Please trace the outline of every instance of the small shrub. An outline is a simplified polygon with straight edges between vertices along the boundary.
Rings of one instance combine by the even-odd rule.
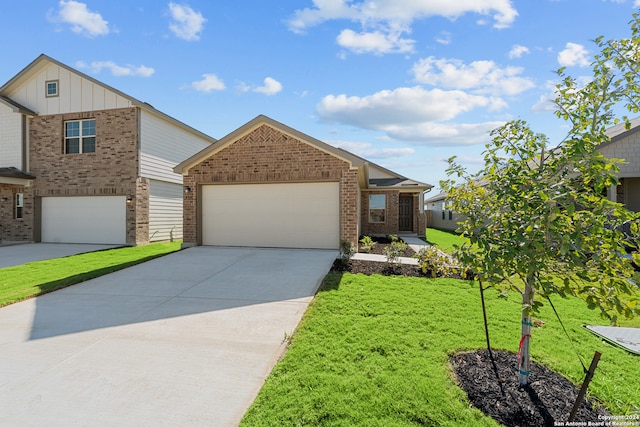
[[[343,265],[347,265],[352,257],[356,252],[356,248],[350,241],[341,240],[340,245],[339,259]]]
[[[401,265],[400,259],[399,259],[407,248],[407,244],[404,242],[397,239],[397,235],[395,240],[392,239],[392,243],[388,246],[384,248],[384,253],[387,259],[387,261],[391,266],[395,266],[400,267]]]
[[[370,236],[365,236],[359,241],[360,243],[360,249],[362,252],[369,253],[374,248],[376,244]]]
[[[399,241],[399,237],[395,234],[391,234],[387,235],[387,237],[392,243],[395,242]]]
[[[462,272],[462,268],[451,258],[433,246],[422,248],[414,257],[418,259],[418,264],[424,274],[430,273],[431,277],[454,277],[459,275],[464,277],[466,275]]]

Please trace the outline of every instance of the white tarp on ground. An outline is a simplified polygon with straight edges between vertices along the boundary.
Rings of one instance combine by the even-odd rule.
[[[640,355],[640,328],[632,328],[605,326],[593,326],[587,325],[586,328],[606,340],[623,347],[627,350],[635,354]]]

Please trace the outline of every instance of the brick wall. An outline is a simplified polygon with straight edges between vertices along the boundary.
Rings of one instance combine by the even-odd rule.
[[[0,242],[33,241],[34,212],[32,188],[15,185],[0,184]],[[22,193],[24,196],[23,219],[15,219],[15,199],[17,193]]]
[[[400,192],[397,190],[371,190],[369,191],[363,191],[361,195],[361,204],[362,208],[361,213],[362,235],[378,235],[399,234],[399,208]],[[386,213],[384,222],[370,222],[369,215],[369,195],[383,194],[386,195]],[[419,205],[419,193],[413,193],[413,222],[411,232],[415,233],[419,236],[424,236],[426,225],[426,216],[424,212],[420,214]]]
[[[398,234],[399,225],[398,221],[399,217],[399,196],[400,192],[396,190],[373,190],[369,191],[363,191],[361,197],[361,204],[362,208],[361,213],[362,235],[379,235]],[[381,194],[386,195],[386,209],[384,222],[370,222],[369,213],[369,196]]]
[[[33,187],[33,195],[37,197],[58,196],[83,196],[116,195],[133,196],[133,201],[127,205],[127,245],[145,244],[148,240],[148,183],[138,181],[138,113],[136,107],[110,110],[33,117],[30,124],[30,173],[36,177]],[[82,119],[96,119],[96,152],[83,154],[64,154],[64,121]]]
[[[232,144],[191,168],[184,178],[184,186],[192,190],[184,196],[184,223],[183,238],[186,245],[201,244],[201,229],[197,219],[200,215],[198,199],[200,185],[216,183],[273,183],[334,181],[340,183],[340,239],[355,243],[357,239],[357,212],[358,194],[357,171],[351,170],[347,162],[266,125],[262,125],[239,139]]]

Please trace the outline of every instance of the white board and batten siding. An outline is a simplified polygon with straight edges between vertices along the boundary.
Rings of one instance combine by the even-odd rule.
[[[182,238],[183,218],[183,204],[182,175],[173,172],[173,168],[182,161],[210,145],[211,141],[188,131],[162,117],[145,110],[141,110],[140,117],[141,134],[140,149],[140,172],[141,176],[150,180],[149,216],[149,235],[150,241],[158,241]]]
[[[132,101],[100,84],[84,77],[54,63],[49,63],[32,77],[26,84],[20,86],[15,92],[10,94],[10,98],[41,115],[62,114],[83,111],[93,111],[133,107]],[[58,96],[49,97],[45,94],[47,81],[58,81]]]
[[[23,167],[22,136],[22,115],[0,101],[0,167],[14,167],[20,169]]]

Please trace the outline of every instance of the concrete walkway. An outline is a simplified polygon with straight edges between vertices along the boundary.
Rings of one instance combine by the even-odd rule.
[[[258,393],[265,379],[285,349],[284,335],[292,334],[321,282],[337,255],[337,251],[194,247],[52,293],[0,309],[0,426],[236,426]]]
[[[80,244],[46,243],[29,243],[25,244],[19,244],[4,246],[0,246],[0,268],[25,264],[31,262],[74,255],[81,253],[90,252],[118,247],[118,245]]]

